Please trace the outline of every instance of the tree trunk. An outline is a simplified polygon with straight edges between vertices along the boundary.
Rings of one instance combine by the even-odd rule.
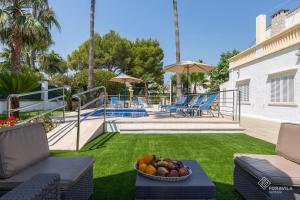
[[[20,97],[12,97],[11,99],[11,103],[10,108],[13,109],[11,110],[16,109],[20,107],[19,98]],[[12,112],[11,111],[10,116],[13,116],[19,118],[19,111],[14,111],[16,112]]]
[[[11,46],[11,70],[12,72],[17,74],[20,73],[21,69],[21,53],[22,39],[18,31],[15,30],[16,32],[12,34],[12,41],[13,39]]]
[[[175,31],[176,43],[176,63],[180,63],[180,44],[179,31],[178,14],[177,4],[177,0],[173,0],[173,4],[174,20]],[[180,74],[176,74],[176,90],[177,98],[178,98],[182,95],[181,86],[181,78]]]
[[[35,64],[36,58],[36,49],[33,47],[30,48],[30,53],[29,51],[30,55],[29,66],[33,69],[35,70],[36,68]],[[33,15],[36,20],[38,16],[37,15],[37,11],[36,7],[33,6],[32,11],[32,15]]]
[[[148,89],[148,83],[145,81],[144,85],[145,89],[144,88],[145,94],[145,98],[148,105],[149,102]]]
[[[94,37],[94,27],[95,9],[95,0],[91,0],[90,15],[90,35],[89,52],[89,63],[88,80],[88,87],[89,89],[93,88],[94,74],[94,44],[95,46]]]
[[[194,83],[193,93],[196,94],[197,92],[197,85],[198,84]]]
[[[36,50],[35,49],[31,49],[30,52],[30,67],[35,70],[36,68],[35,64],[36,58]]]
[[[36,67],[35,63],[36,59],[36,49],[35,51],[32,47],[32,49],[30,49],[28,54],[26,56],[26,63],[29,67],[30,69],[37,70]]]
[[[68,111],[72,111],[73,109],[73,101],[72,97],[69,97],[67,100],[67,107]]]
[[[10,46],[11,50],[11,70],[12,72],[17,74],[20,73],[21,69],[21,59],[22,41],[22,37],[20,32],[19,27],[14,26],[12,29]],[[20,10],[17,10],[17,9],[13,11],[13,21],[17,20],[16,19],[20,14]]]

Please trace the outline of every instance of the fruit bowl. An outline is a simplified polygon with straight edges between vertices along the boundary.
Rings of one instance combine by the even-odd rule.
[[[150,179],[160,181],[176,182],[185,180],[189,178],[192,174],[192,170],[187,166],[185,165],[180,161],[176,160],[172,160],[168,158],[163,158],[150,154],[146,154],[145,156],[139,159],[138,159],[137,163],[134,164],[134,169],[141,175]]]

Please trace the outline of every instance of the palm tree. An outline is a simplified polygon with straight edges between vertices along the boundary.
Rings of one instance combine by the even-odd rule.
[[[66,62],[60,55],[53,51],[49,52],[51,53],[41,54],[39,57],[40,69],[44,72],[49,75],[52,80],[53,75],[58,74],[62,74],[66,73],[67,69],[67,64]]]
[[[42,52],[47,50],[49,46],[53,43],[50,31],[53,25],[59,30],[61,30],[59,23],[56,18],[54,10],[47,4],[46,6],[40,8],[38,7],[32,7],[32,14],[36,20],[43,24],[44,27],[46,31],[46,33],[44,36],[43,40],[38,40],[31,43],[29,47],[29,60],[28,64],[32,69],[36,69],[36,67],[37,53]]]
[[[59,27],[59,25],[55,18],[54,12],[49,12],[48,0],[0,0],[0,4],[3,6],[0,9],[0,38],[1,42],[8,45],[11,50],[11,71],[15,73],[20,73],[21,69],[21,60],[22,50],[26,45],[30,46],[37,41],[42,41],[51,38],[50,29],[52,25]],[[35,17],[30,9],[27,8],[34,8],[40,11],[38,17]]]
[[[193,93],[197,93],[197,86],[199,86],[205,89],[208,87],[209,82],[204,73],[192,73],[190,77],[190,81],[193,85]]]
[[[0,63],[0,74],[3,71],[9,70],[10,66],[11,52],[9,48],[5,48],[5,46],[2,50],[2,52],[0,52],[0,57],[2,61]]]
[[[37,87],[38,87],[38,77],[33,74],[29,73],[26,73],[16,74],[9,71],[5,71],[5,72],[0,73],[0,88],[6,95],[13,94],[18,94],[31,91],[33,89]],[[11,106],[10,104],[11,109],[14,109],[19,108],[19,99],[18,97],[14,97],[12,98],[11,99]],[[14,113],[15,117],[19,117],[19,112],[17,111],[15,112]]]
[[[180,41],[179,32],[178,17],[177,0],[173,0],[173,4],[174,22],[175,29],[176,45],[176,63],[180,63]],[[181,89],[181,78],[180,74],[176,74],[176,91],[177,97],[180,97],[182,92]]]
[[[95,65],[94,58],[95,47],[94,34],[94,27],[95,9],[95,5],[96,1],[95,0],[91,0],[90,15],[90,36],[89,53],[89,63],[88,80],[88,88],[92,88],[93,87],[94,71],[94,63]]]
[[[65,90],[65,91],[64,95],[65,93],[65,97],[67,104],[67,109],[68,111],[72,111],[73,109],[73,93],[71,89],[67,90]]]

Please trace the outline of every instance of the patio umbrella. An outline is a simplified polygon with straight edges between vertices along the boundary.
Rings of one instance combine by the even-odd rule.
[[[214,67],[208,64],[191,61],[184,61],[182,62],[166,66],[165,67],[165,71],[170,72],[178,73],[182,74],[186,74],[187,78],[187,96],[189,96],[189,80],[188,78],[190,73],[192,73],[197,72],[197,73],[201,72],[206,73],[212,70],[213,68]]]
[[[126,83],[137,83],[142,82],[142,80],[131,76],[129,76],[125,74],[124,75],[120,75],[116,77],[111,78],[110,81],[115,82],[121,83],[125,84],[124,99],[124,106],[125,108],[125,104],[126,88]]]

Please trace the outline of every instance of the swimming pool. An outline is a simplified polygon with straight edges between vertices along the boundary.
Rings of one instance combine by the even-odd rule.
[[[106,116],[109,117],[121,117],[132,118],[145,117],[149,116],[146,110],[144,109],[106,109]],[[104,109],[100,109],[98,110],[91,114],[92,113],[87,113],[81,115],[83,116],[88,116],[86,115],[93,116],[103,116],[104,114]]]

